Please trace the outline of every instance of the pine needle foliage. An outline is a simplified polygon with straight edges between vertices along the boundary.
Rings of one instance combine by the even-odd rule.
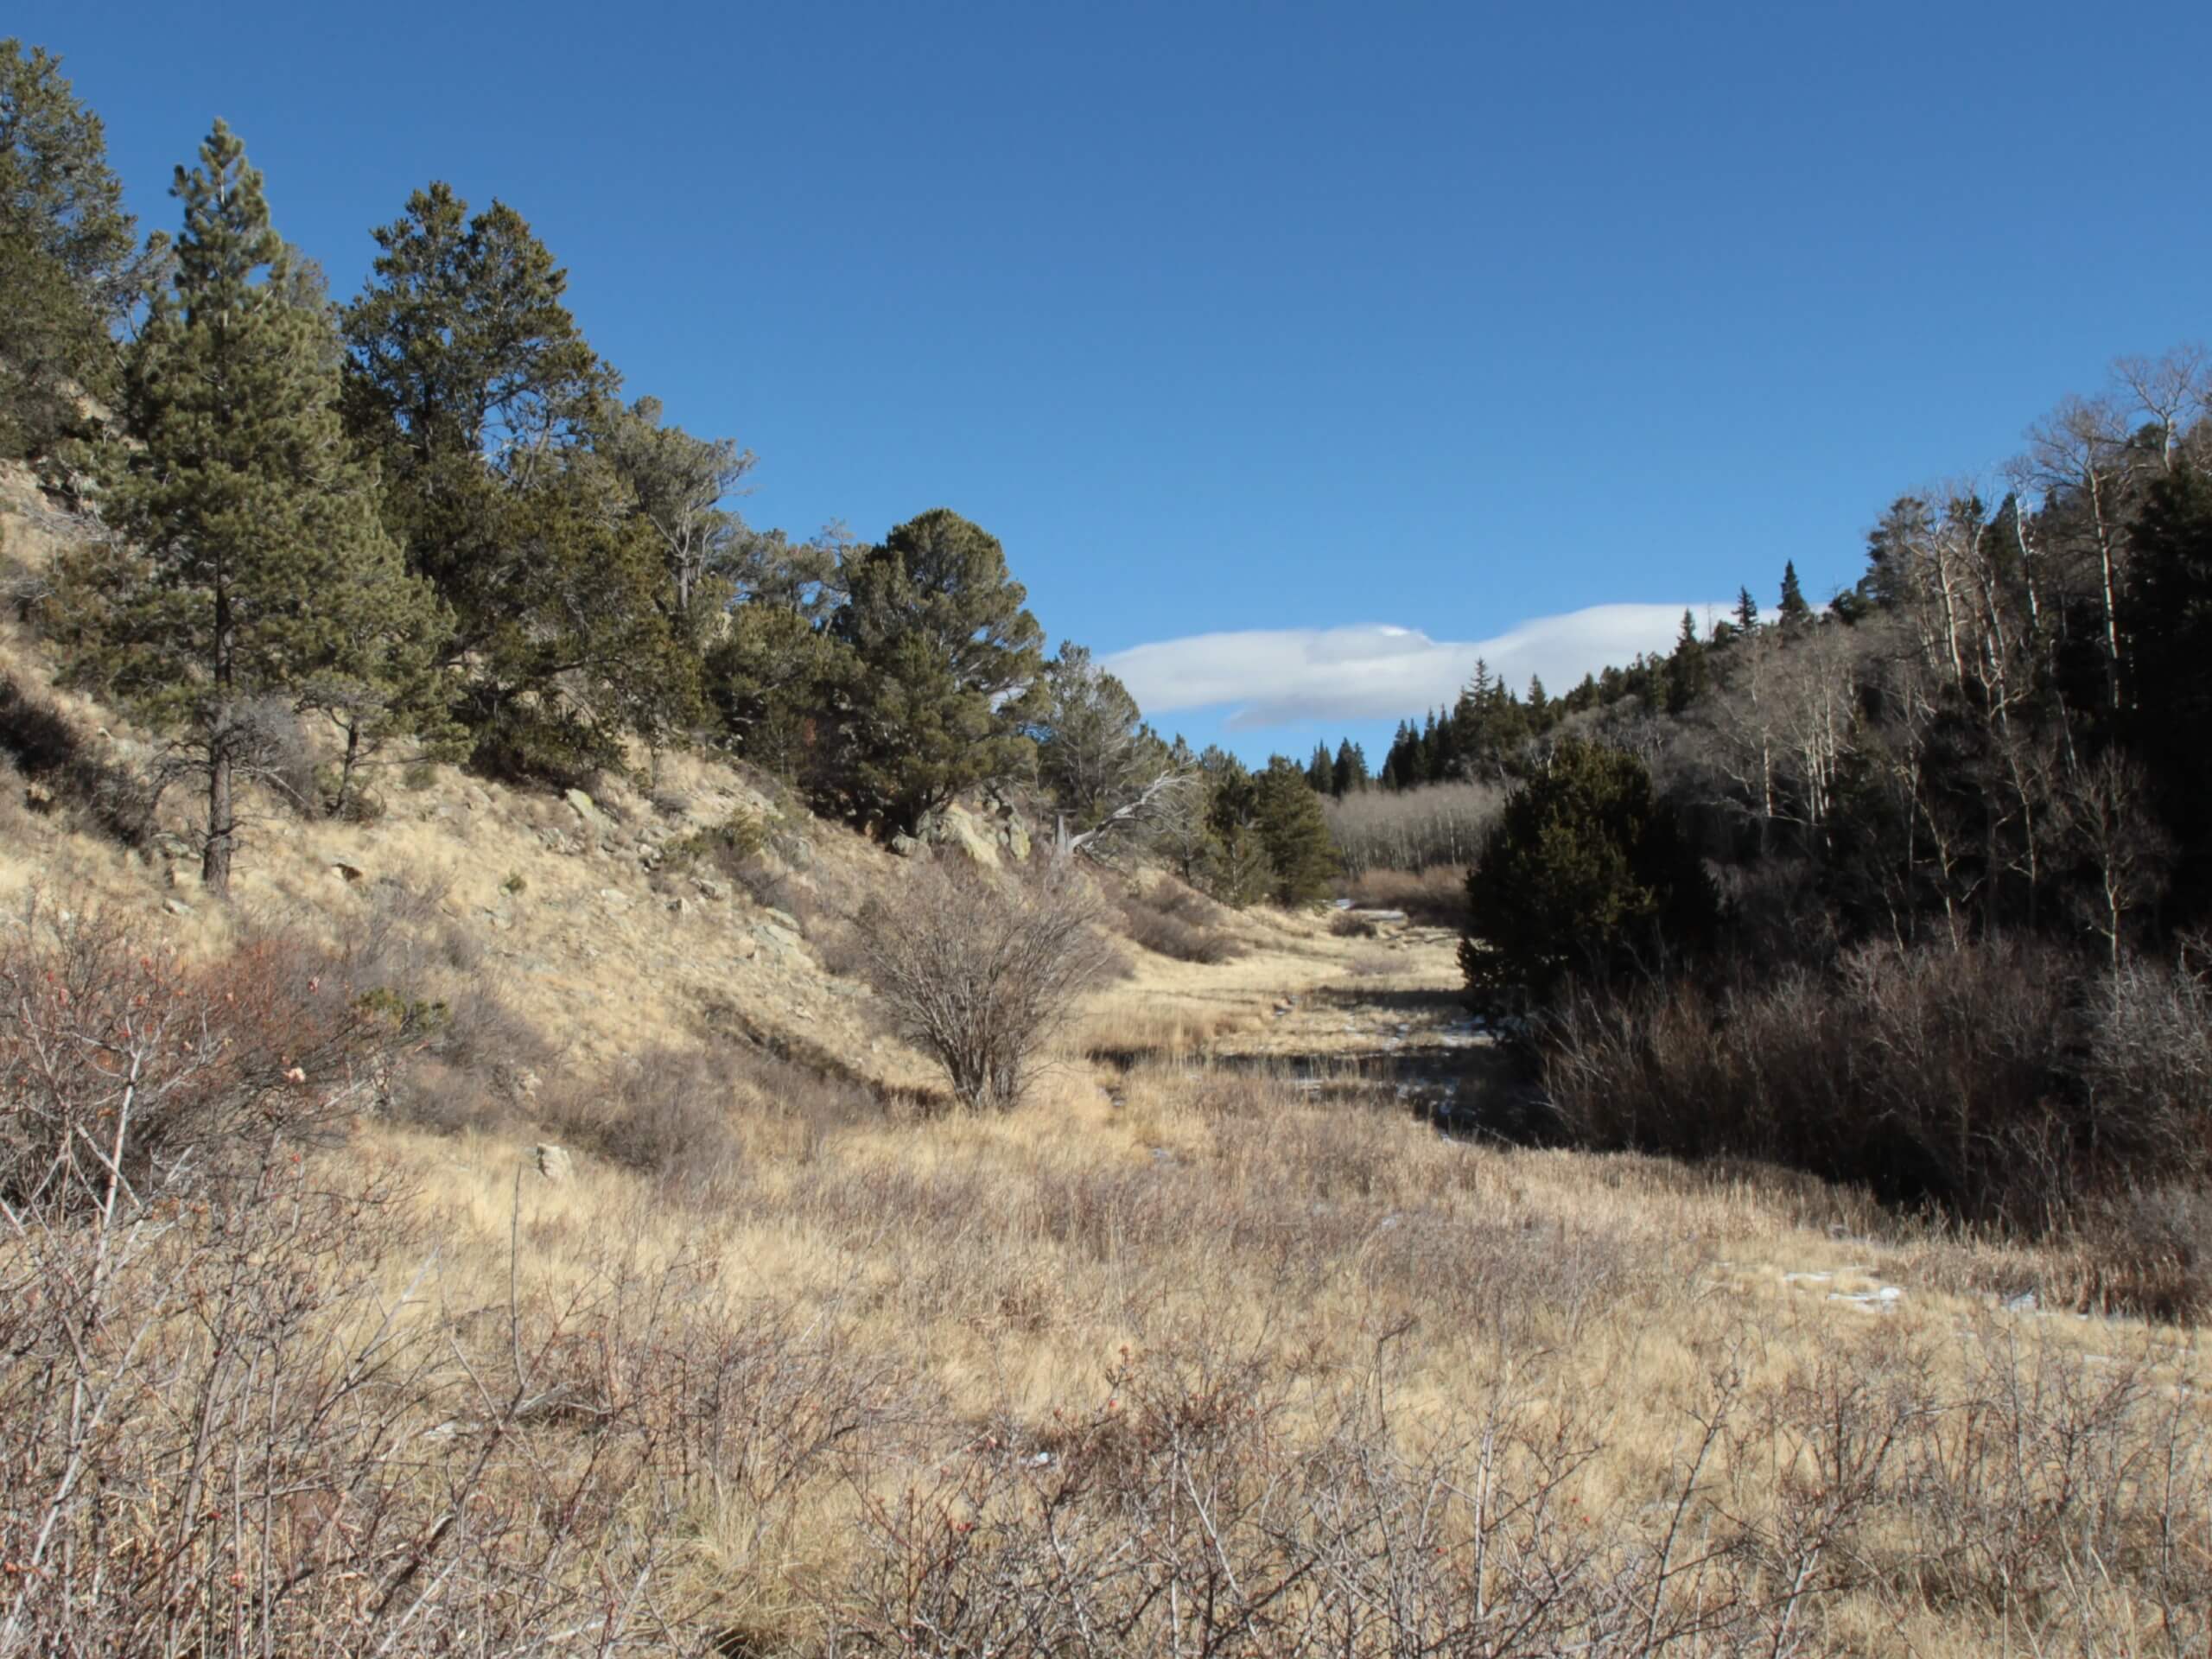
[[[264,761],[270,704],[345,709],[361,734],[376,737],[435,709],[428,658],[444,626],[427,590],[408,578],[380,519],[376,472],[348,443],[337,410],[336,352],[327,311],[298,303],[296,260],[272,227],[261,181],[238,137],[219,121],[201,147],[196,168],[178,168],[174,192],[185,208],[173,277],[160,294],[127,364],[122,406],[131,442],[106,446],[103,512],[119,543],[90,549],[73,561],[69,582],[81,600],[79,675],[107,682],[147,719],[167,729],[207,791],[202,881],[216,895],[226,893],[238,828],[237,785]]]

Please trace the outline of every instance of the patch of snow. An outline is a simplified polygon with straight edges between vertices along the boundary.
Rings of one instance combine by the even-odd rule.
[[[1892,1286],[1883,1286],[1871,1292],[1859,1293],[1831,1293],[1827,1298],[1830,1301],[1844,1303],[1869,1312],[1888,1312],[1904,1299],[1904,1293],[1901,1288]]]

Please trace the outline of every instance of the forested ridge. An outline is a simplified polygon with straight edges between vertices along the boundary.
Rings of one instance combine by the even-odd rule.
[[[1975,1217],[2032,1230],[2093,1221],[2145,1246],[2194,1259],[2204,1250],[2202,1184],[2212,1156],[2212,1049],[2205,927],[2212,919],[2212,772],[2204,755],[2212,653],[2212,358],[2190,348],[2115,363],[2108,388],[2061,401],[1993,479],[1915,490],[1883,507],[1868,535],[1863,576],[1816,609],[1787,563],[1771,613],[1749,591],[1706,632],[1686,613],[1675,649],[1591,677],[1557,698],[1534,683],[1524,698],[1481,670],[1453,707],[1402,726],[1377,781],[1401,798],[1359,823],[1404,823],[1429,798],[1464,804],[1429,814],[1414,858],[1446,832],[1468,843],[1466,978],[1478,1007],[1520,1017],[1562,1132],[1586,1143],[1773,1158]]]

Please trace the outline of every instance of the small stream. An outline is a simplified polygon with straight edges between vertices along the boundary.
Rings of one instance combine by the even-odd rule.
[[[1548,1141],[1551,1116],[1540,1091],[1479,1021],[1461,1015],[1440,1031],[1433,1021],[1400,1023],[1360,1033],[1371,1040],[1357,1046],[1320,1052],[1275,1052],[1216,1053],[1210,1058],[1215,1065],[1285,1077],[1294,1087],[1325,1098],[1369,1102],[1385,1091],[1418,1118],[1446,1134],[1469,1139],[1495,1139],[1523,1144]]]

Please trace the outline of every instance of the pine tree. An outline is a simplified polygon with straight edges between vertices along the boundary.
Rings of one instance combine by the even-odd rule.
[[[1325,742],[1318,741],[1305,769],[1305,776],[1308,785],[1317,795],[1332,793],[1333,777],[1332,756]]]
[[[2135,559],[2122,616],[2130,650],[2128,670],[2135,696],[2128,723],[2132,747],[2143,760],[2177,849],[2173,894],[2178,919],[2198,924],[2212,913],[2212,770],[2204,764],[2204,734],[2212,728],[2212,474],[2186,463],[2152,482],[2132,534]]]
[[[1785,630],[1796,631],[1811,620],[1812,612],[1802,594],[1793,562],[1786,562],[1778,609],[1780,621]]]
[[[476,761],[491,770],[563,780],[621,765],[624,731],[639,733],[655,753],[702,711],[696,643],[685,602],[706,553],[696,543],[671,551],[669,514],[698,500],[657,500],[632,429],[651,417],[614,404],[620,378],[594,353],[564,304],[566,275],[516,211],[499,202],[474,216],[446,184],[413,194],[401,219],[375,232],[379,250],[370,285],[345,311],[346,412],[354,433],[382,461],[390,528],[404,547],[410,569],[432,582],[456,619],[445,659],[464,673],[462,710],[475,735]],[[715,454],[709,467],[735,466],[735,456]]]
[[[1656,798],[1644,763],[1625,752],[1569,739],[1558,745],[1548,767],[1513,793],[1467,877],[1470,922],[1459,953],[1470,994],[1483,1004],[1549,1001],[1571,973],[1602,977],[1657,944],[1694,945],[1707,938],[1718,911],[1711,883],[1666,806]]]
[[[1386,753],[1382,779],[1384,786],[1394,791],[1403,791],[1422,781],[1418,775],[1418,737],[1409,721],[1402,720],[1397,726],[1391,746]]]
[[[123,208],[121,185],[106,160],[102,123],[78,101],[54,55],[12,39],[0,41],[0,456],[44,455],[77,423],[76,397],[82,391],[105,397],[113,391],[119,361],[111,331],[143,293],[150,261],[137,255],[135,221]]]
[[[665,569],[665,582],[657,601],[674,627],[686,639],[702,638],[728,604],[738,595],[753,540],[741,518],[723,504],[738,491],[755,459],[730,439],[704,440],[663,422],[660,400],[645,397],[626,409],[616,404],[603,406],[595,444],[629,493],[631,513],[650,529]]]
[[[923,815],[972,787],[1023,780],[1034,771],[1036,747],[1027,731],[1039,712],[1042,631],[1025,607],[1026,589],[1011,577],[999,539],[957,513],[939,507],[894,528],[880,545],[862,550],[849,563],[844,578],[850,601],[836,620],[836,631],[856,652],[863,675],[858,685],[852,777],[859,811],[911,831]]]
[[[1151,831],[1150,847],[1187,886],[1208,890],[1213,887],[1220,844],[1213,830],[1211,777],[1179,734],[1166,749],[1166,765],[1188,780],[1185,786],[1168,793]]]
[[[1142,721],[1138,706],[1119,679],[1098,665],[1087,648],[1067,640],[1044,670],[1042,709],[1032,735],[1037,740],[1039,775],[1065,815],[1070,832],[1090,830],[1172,766],[1168,749]]]
[[[1370,782],[1368,764],[1362,747],[1347,737],[1341,741],[1332,766],[1331,794],[1340,800],[1347,794],[1366,791]]]
[[[1339,858],[1318,796],[1295,763],[1279,756],[1254,781],[1253,827],[1266,851],[1273,873],[1272,893],[1284,905],[1303,904],[1325,895],[1339,868]]]
[[[116,474],[103,509],[130,551],[92,558],[76,573],[99,601],[84,669],[104,675],[144,714],[173,728],[207,782],[203,882],[217,896],[227,892],[238,830],[236,784],[263,759],[267,701],[338,702],[336,693],[315,689],[343,680],[355,687],[353,707],[381,698],[374,721],[405,724],[423,700],[418,671],[442,626],[425,594],[408,579],[379,518],[374,471],[349,449],[337,410],[336,357],[327,314],[295,302],[291,257],[271,226],[261,183],[236,136],[218,121],[192,170],[178,168],[175,192],[185,206],[174,278],[156,302],[128,365],[123,406],[135,445],[110,457]]]
[[[1666,706],[1669,715],[1681,715],[1701,696],[1707,680],[1707,667],[1692,612],[1685,609],[1676,645],[1666,664]]]
[[[1220,902],[1239,909],[1268,897],[1275,875],[1266,846],[1255,825],[1259,787],[1251,772],[1236,755],[1211,744],[1196,760],[1205,806],[1206,851],[1196,870],[1208,893]],[[1286,760],[1278,762],[1298,779],[1300,794],[1312,799],[1296,766]]]
[[[1256,826],[1249,820],[1234,823],[1215,836],[1209,894],[1218,902],[1240,910],[1268,897],[1276,886],[1275,873],[1265,843]]]
[[[708,652],[704,670],[707,694],[740,753],[754,765],[791,783],[825,811],[847,810],[842,771],[850,746],[845,726],[860,669],[851,648],[794,606],[760,601],[735,607],[725,632]]]
[[[1734,625],[1740,632],[1748,635],[1757,629],[1759,619],[1758,607],[1747,586],[1739,588],[1739,595],[1733,618]]]

